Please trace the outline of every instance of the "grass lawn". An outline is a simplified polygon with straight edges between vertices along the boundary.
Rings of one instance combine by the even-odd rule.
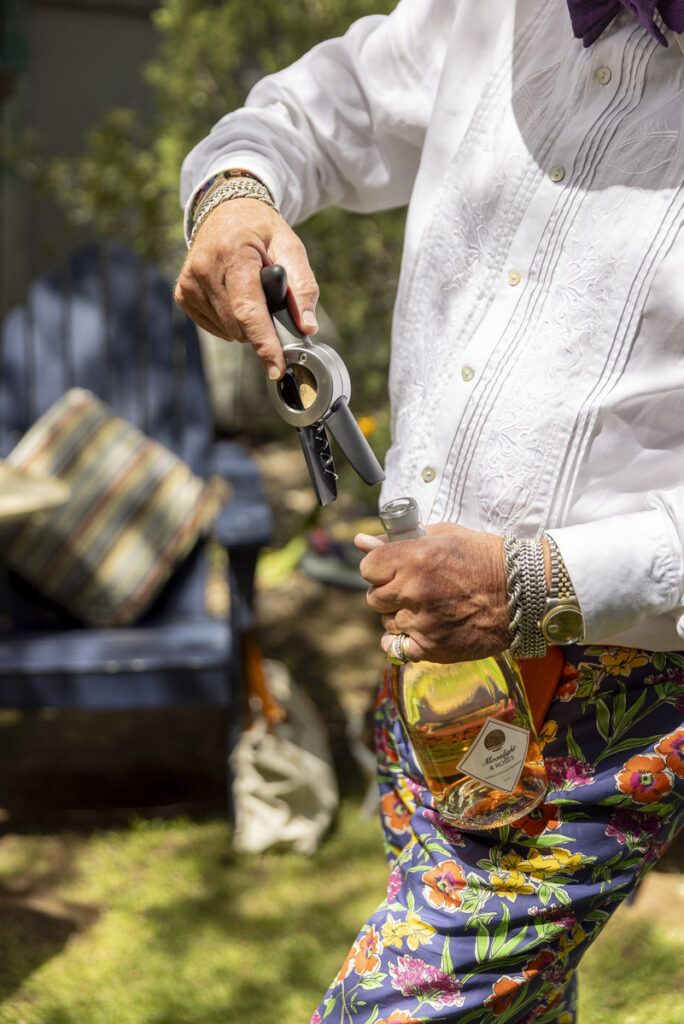
[[[387,876],[377,823],[360,818],[353,804],[342,806],[338,828],[312,860],[289,854],[272,854],[251,858],[231,852],[229,828],[224,822],[137,821],[128,828],[82,836],[45,837],[7,836],[0,845],[0,875],[5,891],[41,891],[41,877],[48,879],[49,900],[36,899],[31,914],[10,914],[0,934],[0,1020],[5,1024],[235,1024],[306,1022],[336,970],[361,921],[382,896]],[[85,922],[71,931],[39,928],[39,915]],[[59,882],[49,884],[55,863],[61,864]]]
[[[88,834],[7,835],[0,840],[0,912],[0,1022],[11,1024],[304,1024],[336,971],[360,923],[382,898],[387,874],[376,820],[361,817],[355,797],[343,799],[337,827],[312,859],[289,854],[271,854],[250,858],[231,851],[229,829],[225,821],[137,820],[125,827]],[[684,933],[681,924],[684,901],[684,875],[657,874],[655,888],[629,908],[622,909],[590,953],[582,970],[582,1024],[684,1024]]]

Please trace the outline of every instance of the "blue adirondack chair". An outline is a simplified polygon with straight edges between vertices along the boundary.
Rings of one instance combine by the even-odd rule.
[[[270,539],[271,515],[257,467],[243,447],[234,441],[215,441],[209,400],[195,326],[173,303],[170,287],[160,274],[120,247],[90,247],[75,253],[63,269],[32,284],[25,304],[9,313],[2,326],[0,357],[0,456],[5,456],[34,421],[69,388],[77,385],[91,390],[119,414],[168,447],[202,477],[217,472],[229,479],[233,491],[215,526],[214,535],[228,550],[231,611],[227,618],[214,618],[206,609],[208,545],[201,541],[175,573],[141,620],[131,626],[107,629],[83,627],[0,564],[0,708],[131,709],[210,704],[229,709],[230,744],[240,728],[242,709],[242,635],[251,625],[254,565],[259,548]]]

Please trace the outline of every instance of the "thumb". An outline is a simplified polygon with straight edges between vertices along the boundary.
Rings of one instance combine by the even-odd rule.
[[[384,535],[373,536],[365,533],[360,533],[354,536],[354,544],[361,552],[368,553],[387,543],[387,537]]]
[[[304,334],[314,334],[319,330],[316,315],[316,307],[319,295],[319,287],[309,263],[305,247],[299,238],[291,229],[287,230],[276,234],[269,249],[269,257],[284,267],[287,275],[288,289],[288,307],[298,329]]]

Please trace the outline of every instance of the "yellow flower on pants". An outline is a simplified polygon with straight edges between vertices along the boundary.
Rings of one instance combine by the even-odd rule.
[[[572,931],[569,935],[567,933],[560,936],[559,945],[559,951],[562,955],[568,953],[586,939],[586,933],[580,925],[575,925]]]
[[[381,931],[384,948],[395,946],[401,949],[404,935],[404,921],[396,920],[389,914],[386,920],[382,927]]]
[[[521,855],[513,851],[508,852],[498,860],[498,864],[503,870],[511,872],[517,871],[523,859]]]
[[[648,658],[645,654],[633,649],[616,647],[610,649],[601,655],[600,661],[605,667],[609,674],[619,676],[628,676],[633,669],[641,667],[648,663]]]
[[[491,890],[494,894],[514,902],[518,895],[527,895],[534,892],[534,887],[521,871],[520,866],[523,862],[521,856],[513,851],[509,851],[498,860],[498,865],[501,870],[500,874],[492,873],[490,877]]]
[[[382,939],[385,947],[394,946],[401,949],[404,938],[409,949],[415,951],[422,945],[430,942],[436,931],[433,927],[420,919],[416,912],[408,912],[405,921],[396,920],[389,914],[382,928]]]
[[[528,881],[523,873],[519,871],[508,871],[503,876],[492,874],[490,880],[492,891],[498,896],[507,898],[513,903],[518,895],[531,894],[534,890],[534,886]]]
[[[417,950],[420,945],[429,943],[436,930],[432,926],[421,920],[416,912],[408,912],[406,918],[403,934],[407,937],[407,947],[413,951]]]
[[[539,732],[539,742],[541,750],[555,739],[558,731],[558,723],[552,720],[548,719],[543,723],[541,730]]]
[[[684,654],[668,655],[630,671],[628,687],[600,661],[603,654],[612,656],[611,666],[628,662],[621,651],[571,646],[572,661],[542,734],[552,742],[545,751],[552,791],[573,788],[572,801],[550,796],[540,809],[515,822],[515,833],[470,834],[458,831],[436,813],[388,693],[383,715],[392,727],[398,761],[381,765],[380,794],[390,793],[408,808],[416,801],[410,829],[399,832],[384,817],[385,839],[396,840],[402,852],[389,873],[387,900],[370,916],[340,974],[346,989],[331,989],[309,1024],[415,1024],[422,1020],[551,1021],[572,1024],[575,998],[572,977],[582,955],[609,916],[684,819],[684,801],[675,803],[675,792],[684,794],[684,729],[680,721],[684,684]],[[585,714],[583,701],[604,699],[609,710],[616,699],[616,686],[620,697],[616,719],[624,724],[615,736],[618,758],[606,758],[605,715]],[[633,792],[652,794],[644,768],[638,781],[632,777],[642,767],[647,758],[662,798],[634,803]],[[382,948],[377,951],[367,934],[374,925]],[[578,681],[576,699],[564,699],[575,676]],[[665,788],[655,769],[668,776]],[[477,963],[477,984],[469,976]],[[368,974],[378,955],[381,965]]]
[[[530,854],[526,860],[521,860],[518,866],[520,871],[542,879],[559,872],[572,873],[580,868],[584,859],[580,853],[570,854],[565,848],[551,848],[545,854],[535,851]]]

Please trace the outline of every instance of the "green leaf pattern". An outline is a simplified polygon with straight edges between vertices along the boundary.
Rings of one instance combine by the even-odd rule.
[[[313,1015],[309,1024],[414,1024],[431,1021],[486,1024],[575,1024],[575,969],[583,953],[617,907],[660,856],[684,819],[684,656],[611,648],[566,648],[566,661],[557,694],[541,734],[550,787],[543,807],[503,829],[463,833],[438,815],[393,707],[386,680],[379,704],[376,739],[383,824],[391,869],[386,899],[363,926],[329,992]],[[392,813],[394,800],[401,802],[402,814]]]

